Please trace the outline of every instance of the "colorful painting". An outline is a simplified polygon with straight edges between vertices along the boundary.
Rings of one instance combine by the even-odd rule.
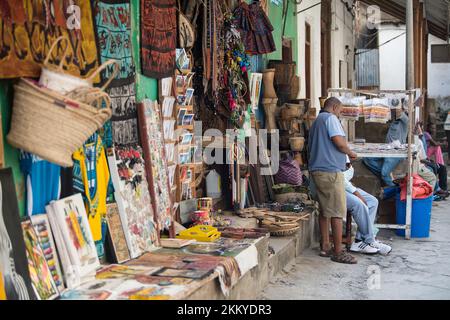
[[[62,258],[62,266],[66,277],[67,287],[72,288],[87,281],[95,276],[96,269],[100,266],[94,241],[89,225],[85,208],[81,194],[76,195],[53,202],[46,208],[55,236],[58,252],[66,251],[63,257],[68,257],[68,260]],[[58,228],[58,233],[54,230]]]
[[[1,0],[0,5],[0,78],[35,77],[40,77],[40,65],[45,58],[54,40],[60,36],[67,36],[70,41],[69,45],[70,49],[65,64],[68,71],[73,74],[84,77],[89,75],[98,67],[98,58],[94,32],[90,1],[80,0],[67,1],[63,0]],[[61,57],[65,44],[58,46],[58,54],[51,58],[50,63],[60,63],[57,57]]]
[[[28,267],[25,245],[20,223],[19,212],[15,187],[13,176],[12,169],[0,169],[0,273],[2,286],[4,294],[7,300],[28,300],[36,298],[31,283]]]
[[[53,235],[48,218],[46,214],[33,215],[35,216],[30,217],[31,221],[37,235],[39,243],[44,253],[45,258],[49,267],[54,281],[57,287],[60,292],[64,289],[64,286],[61,268],[59,262],[55,244],[53,239]]]
[[[202,279],[211,274],[213,270],[197,270],[181,269],[177,269],[165,268],[155,273],[155,275],[159,276],[174,277],[188,278],[195,279]]]
[[[28,266],[33,288],[39,300],[51,300],[59,296],[59,293],[54,280],[43,251],[39,243],[38,237],[30,221],[23,221],[22,226],[23,236],[25,241],[26,253],[28,262]]]
[[[132,56],[130,2],[129,0],[98,0],[94,2],[93,9],[99,57],[101,63],[114,59],[120,62],[119,72],[109,85],[106,91],[110,95],[113,115],[106,134],[111,134],[111,137],[106,137],[105,142],[107,147],[112,147],[112,144],[117,145],[124,145],[137,144],[139,140],[137,128],[136,97],[135,87],[136,69]],[[112,75],[113,66],[109,66],[102,74],[102,83],[106,82]]]
[[[101,64],[112,59],[119,61],[120,65],[119,72],[115,79],[111,82],[110,87],[117,87],[130,84],[135,80],[136,71],[132,56],[130,2],[129,0],[97,0],[93,2],[93,10],[98,48],[98,52]],[[102,83],[108,80],[111,76],[114,70],[113,64],[102,73]]]
[[[128,146],[126,147],[116,147],[110,150],[108,157],[109,166],[115,191],[115,197],[118,207],[121,221],[131,258],[133,259],[148,251],[154,249],[158,239],[156,227],[153,217],[152,202],[148,189],[145,171],[145,163],[143,158],[142,149],[138,146]]]
[[[108,226],[109,233],[114,254],[117,263],[121,263],[130,260],[130,256],[120,216],[117,204],[107,204],[107,213],[106,218]]]
[[[177,29],[176,0],[142,0],[141,3],[141,53],[142,73],[147,76],[158,79],[173,76],[175,65],[175,53],[177,37]]]
[[[139,121],[143,130],[141,131],[145,157],[147,166],[148,180],[149,185],[153,184],[150,189],[152,197],[154,200],[154,210],[158,218],[159,230],[167,229],[171,226],[173,218],[171,209],[172,205],[170,197],[170,192],[168,170],[165,154],[165,148],[162,125],[161,112],[158,103],[147,99],[138,105],[139,117]]]

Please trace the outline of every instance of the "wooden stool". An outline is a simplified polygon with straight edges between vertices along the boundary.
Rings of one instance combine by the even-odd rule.
[[[350,249],[352,241],[352,234],[351,236],[352,228],[352,215],[350,211],[347,211],[346,222],[346,247],[347,251],[350,251]]]

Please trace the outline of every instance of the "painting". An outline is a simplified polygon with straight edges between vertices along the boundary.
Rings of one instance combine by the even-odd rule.
[[[113,114],[111,119],[112,131],[112,141],[114,145],[131,145],[139,142],[137,116],[136,101],[135,82],[117,87],[111,87],[106,90],[111,99],[111,106]]]
[[[213,270],[198,270],[184,269],[180,269],[164,268],[159,271],[158,271],[154,274],[159,276],[174,277],[189,278],[194,279],[202,279],[211,274]]]
[[[53,202],[46,207],[47,213],[53,230],[58,229],[58,236],[54,235],[58,248],[58,252],[66,251],[68,260],[62,258],[62,266],[67,280],[72,278],[67,276],[73,274],[73,282],[68,280],[67,286],[69,289],[85,282],[95,276],[96,269],[100,266],[94,241],[89,225],[85,208],[81,194],[78,194]]]
[[[0,169],[0,268],[1,282],[3,286],[4,295],[7,300],[32,300],[36,299],[32,285],[28,267],[25,244],[21,229],[15,186],[13,179],[12,169]]]
[[[136,145],[131,146],[115,146],[108,154],[108,161],[112,180],[115,192],[115,197],[119,212],[121,222],[131,259],[136,258],[146,252],[155,248],[158,237],[151,204],[152,200],[149,194],[142,148]]]
[[[140,25],[141,45],[141,59],[142,73],[146,76],[158,79],[168,77],[173,75],[175,68],[175,53],[177,37],[177,21],[176,0],[141,0],[141,21]]]
[[[93,2],[93,8],[92,12],[94,16],[96,34],[99,58],[101,63],[113,59],[120,62],[119,73],[111,83],[109,87],[118,87],[131,84],[135,81],[136,68],[132,56],[131,27],[130,0],[97,0]],[[113,64],[106,69],[102,74],[101,84],[110,78],[114,70]]]
[[[107,204],[107,213],[106,217],[109,233],[116,262],[121,263],[130,260],[130,256],[128,248],[126,241],[124,232],[117,204],[113,203],[114,204]]]
[[[54,281],[57,287],[60,292],[64,289],[63,277],[57,254],[56,246],[53,239],[53,235],[48,218],[46,214],[41,214],[37,215],[34,215],[30,217],[33,226],[35,231],[38,238],[39,244],[41,247],[48,265]]]
[[[40,77],[40,65],[46,57],[50,47],[56,38],[60,36],[68,36],[70,50],[64,65],[67,71],[77,76],[85,77],[91,74],[98,66],[98,58],[94,32],[90,1],[80,0],[67,1],[61,0],[26,0],[22,1],[12,0],[2,0],[0,4],[0,78],[35,77]],[[65,47],[58,46],[58,54],[50,59],[50,63],[59,64],[58,55],[60,58]]]
[[[151,195],[154,201],[154,210],[158,218],[157,222],[160,230],[168,229],[172,223],[172,205],[170,195],[168,169],[165,152],[164,137],[162,133],[162,128],[161,111],[158,103],[147,99],[138,105],[139,111],[139,121],[143,130],[141,131],[145,157],[147,166],[148,180]]]
[[[59,293],[54,280],[43,251],[39,243],[38,237],[30,221],[29,220],[22,222],[22,230],[25,243],[26,252],[28,263],[28,267],[31,279],[32,285],[36,295],[39,300],[52,300],[59,296]]]

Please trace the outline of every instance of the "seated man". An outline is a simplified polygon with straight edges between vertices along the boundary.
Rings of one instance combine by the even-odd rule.
[[[352,252],[368,254],[375,254],[379,253],[385,255],[389,254],[392,250],[390,246],[377,241],[375,238],[377,231],[374,225],[378,207],[378,200],[374,197],[361,189],[354,187],[351,181],[354,174],[354,170],[349,160],[347,161],[347,170],[344,172],[346,195],[347,210],[349,210],[358,227],[358,229],[355,240],[350,249]]]
[[[368,168],[370,171],[381,178],[386,186],[391,187],[395,185],[392,178],[391,174],[402,160],[398,158],[367,158],[362,161]],[[387,134],[386,139],[386,143],[391,143],[397,140],[402,144],[406,144],[408,136],[408,125],[409,119],[407,113],[403,111],[403,109],[396,110],[397,119],[391,125]]]

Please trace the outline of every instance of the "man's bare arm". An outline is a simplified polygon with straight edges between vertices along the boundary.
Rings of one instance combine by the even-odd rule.
[[[351,150],[348,145],[344,137],[342,136],[336,136],[331,138],[332,142],[333,142],[337,149],[343,153],[347,154],[351,160],[356,160],[357,156],[356,153]]]

